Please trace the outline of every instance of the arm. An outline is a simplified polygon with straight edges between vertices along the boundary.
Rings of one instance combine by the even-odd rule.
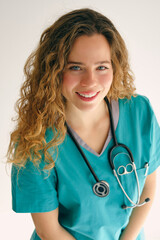
[[[50,212],[38,213],[32,213],[32,218],[35,225],[36,231],[38,235],[41,239],[42,240],[75,240],[75,238],[62,227],[61,226],[58,221],[58,208]]]
[[[150,202],[140,207],[137,207],[133,209],[129,222],[127,226],[123,232],[120,238],[120,240],[128,240],[128,239],[132,240],[136,240],[137,237],[141,229],[142,228],[146,218],[152,205],[155,194],[156,182],[156,171],[149,175],[148,175],[145,183],[143,191],[141,195],[140,202],[142,202],[148,197],[150,198]]]

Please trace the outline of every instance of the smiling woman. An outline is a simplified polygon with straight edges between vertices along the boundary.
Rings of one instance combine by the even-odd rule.
[[[60,18],[42,34],[38,47],[28,59],[24,68],[26,79],[21,89],[21,96],[17,103],[18,115],[17,127],[11,135],[11,139],[8,151],[8,162],[12,163],[12,195],[13,211],[18,212],[27,212],[31,213],[35,226],[35,230],[30,240],[74,240],[112,240],[145,240],[142,227],[154,199],[156,170],[160,164],[160,129],[149,101],[146,97],[135,94],[134,82],[128,61],[128,54],[124,41],[111,21],[103,15],[91,9],[80,9],[68,13]],[[111,154],[116,149],[112,160],[110,160]],[[119,169],[124,169],[123,175]],[[120,145],[119,151],[115,148]],[[127,170],[129,165],[132,170]]]
[[[110,47],[108,42],[104,36],[100,34],[93,34],[95,35],[88,36],[84,35],[75,40],[70,54],[68,58],[68,63],[65,70],[63,74],[62,93],[67,101],[66,108],[66,112],[69,108],[70,113],[73,111],[73,115],[77,116],[77,119],[81,119],[80,114],[78,116],[74,113],[74,109],[82,111],[82,116],[84,116],[84,109],[89,113],[88,117],[90,118],[94,117],[97,110],[103,102],[104,97],[107,96],[111,86],[113,78],[113,71],[111,61],[111,52]],[[70,115],[70,118],[74,121],[72,116]]]

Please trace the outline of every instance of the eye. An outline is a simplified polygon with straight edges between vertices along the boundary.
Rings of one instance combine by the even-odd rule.
[[[96,69],[101,71],[102,69],[102,71],[110,68],[107,67],[105,66],[100,66]]]
[[[76,66],[70,66],[69,69],[73,71],[80,71],[82,69],[80,67],[75,65]]]

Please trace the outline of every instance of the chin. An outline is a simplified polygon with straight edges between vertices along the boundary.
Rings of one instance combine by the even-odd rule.
[[[79,110],[85,112],[89,112],[95,110],[96,108],[99,104],[95,103],[84,103],[80,104],[76,104],[75,107]]]

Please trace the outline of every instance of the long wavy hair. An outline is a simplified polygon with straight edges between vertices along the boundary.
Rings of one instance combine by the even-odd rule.
[[[58,145],[63,142],[66,133],[65,122],[65,102],[61,92],[62,84],[62,77],[64,69],[67,64],[67,60],[75,40],[82,35],[86,35],[90,36],[94,34],[101,34],[105,36],[110,46],[111,52],[111,58],[113,70],[113,81],[107,96],[110,99],[129,98],[134,95],[135,89],[133,76],[128,61],[128,53],[124,42],[122,38],[111,21],[102,14],[90,9],[79,9],[68,13],[59,18],[56,22],[45,30],[41,36],[37,49],[30,55],[24,67],[25,81],[21,88],[20,97],[16,103],[16,110],[18,114],[16,129],[12,132],[7,155],[8,159],[8,162],[13,163],[21,167],[23,167],[29,158],[35,165],[41,162],[41,151],[43,151],[47,169],[52,169],[55,164],[55,159],[49,154],[48,150],[51,146],[55,151],[58,149]],[[47,143],[45,137],[46,129],[50,127],[53,129],[54,136],[52,140]]]

